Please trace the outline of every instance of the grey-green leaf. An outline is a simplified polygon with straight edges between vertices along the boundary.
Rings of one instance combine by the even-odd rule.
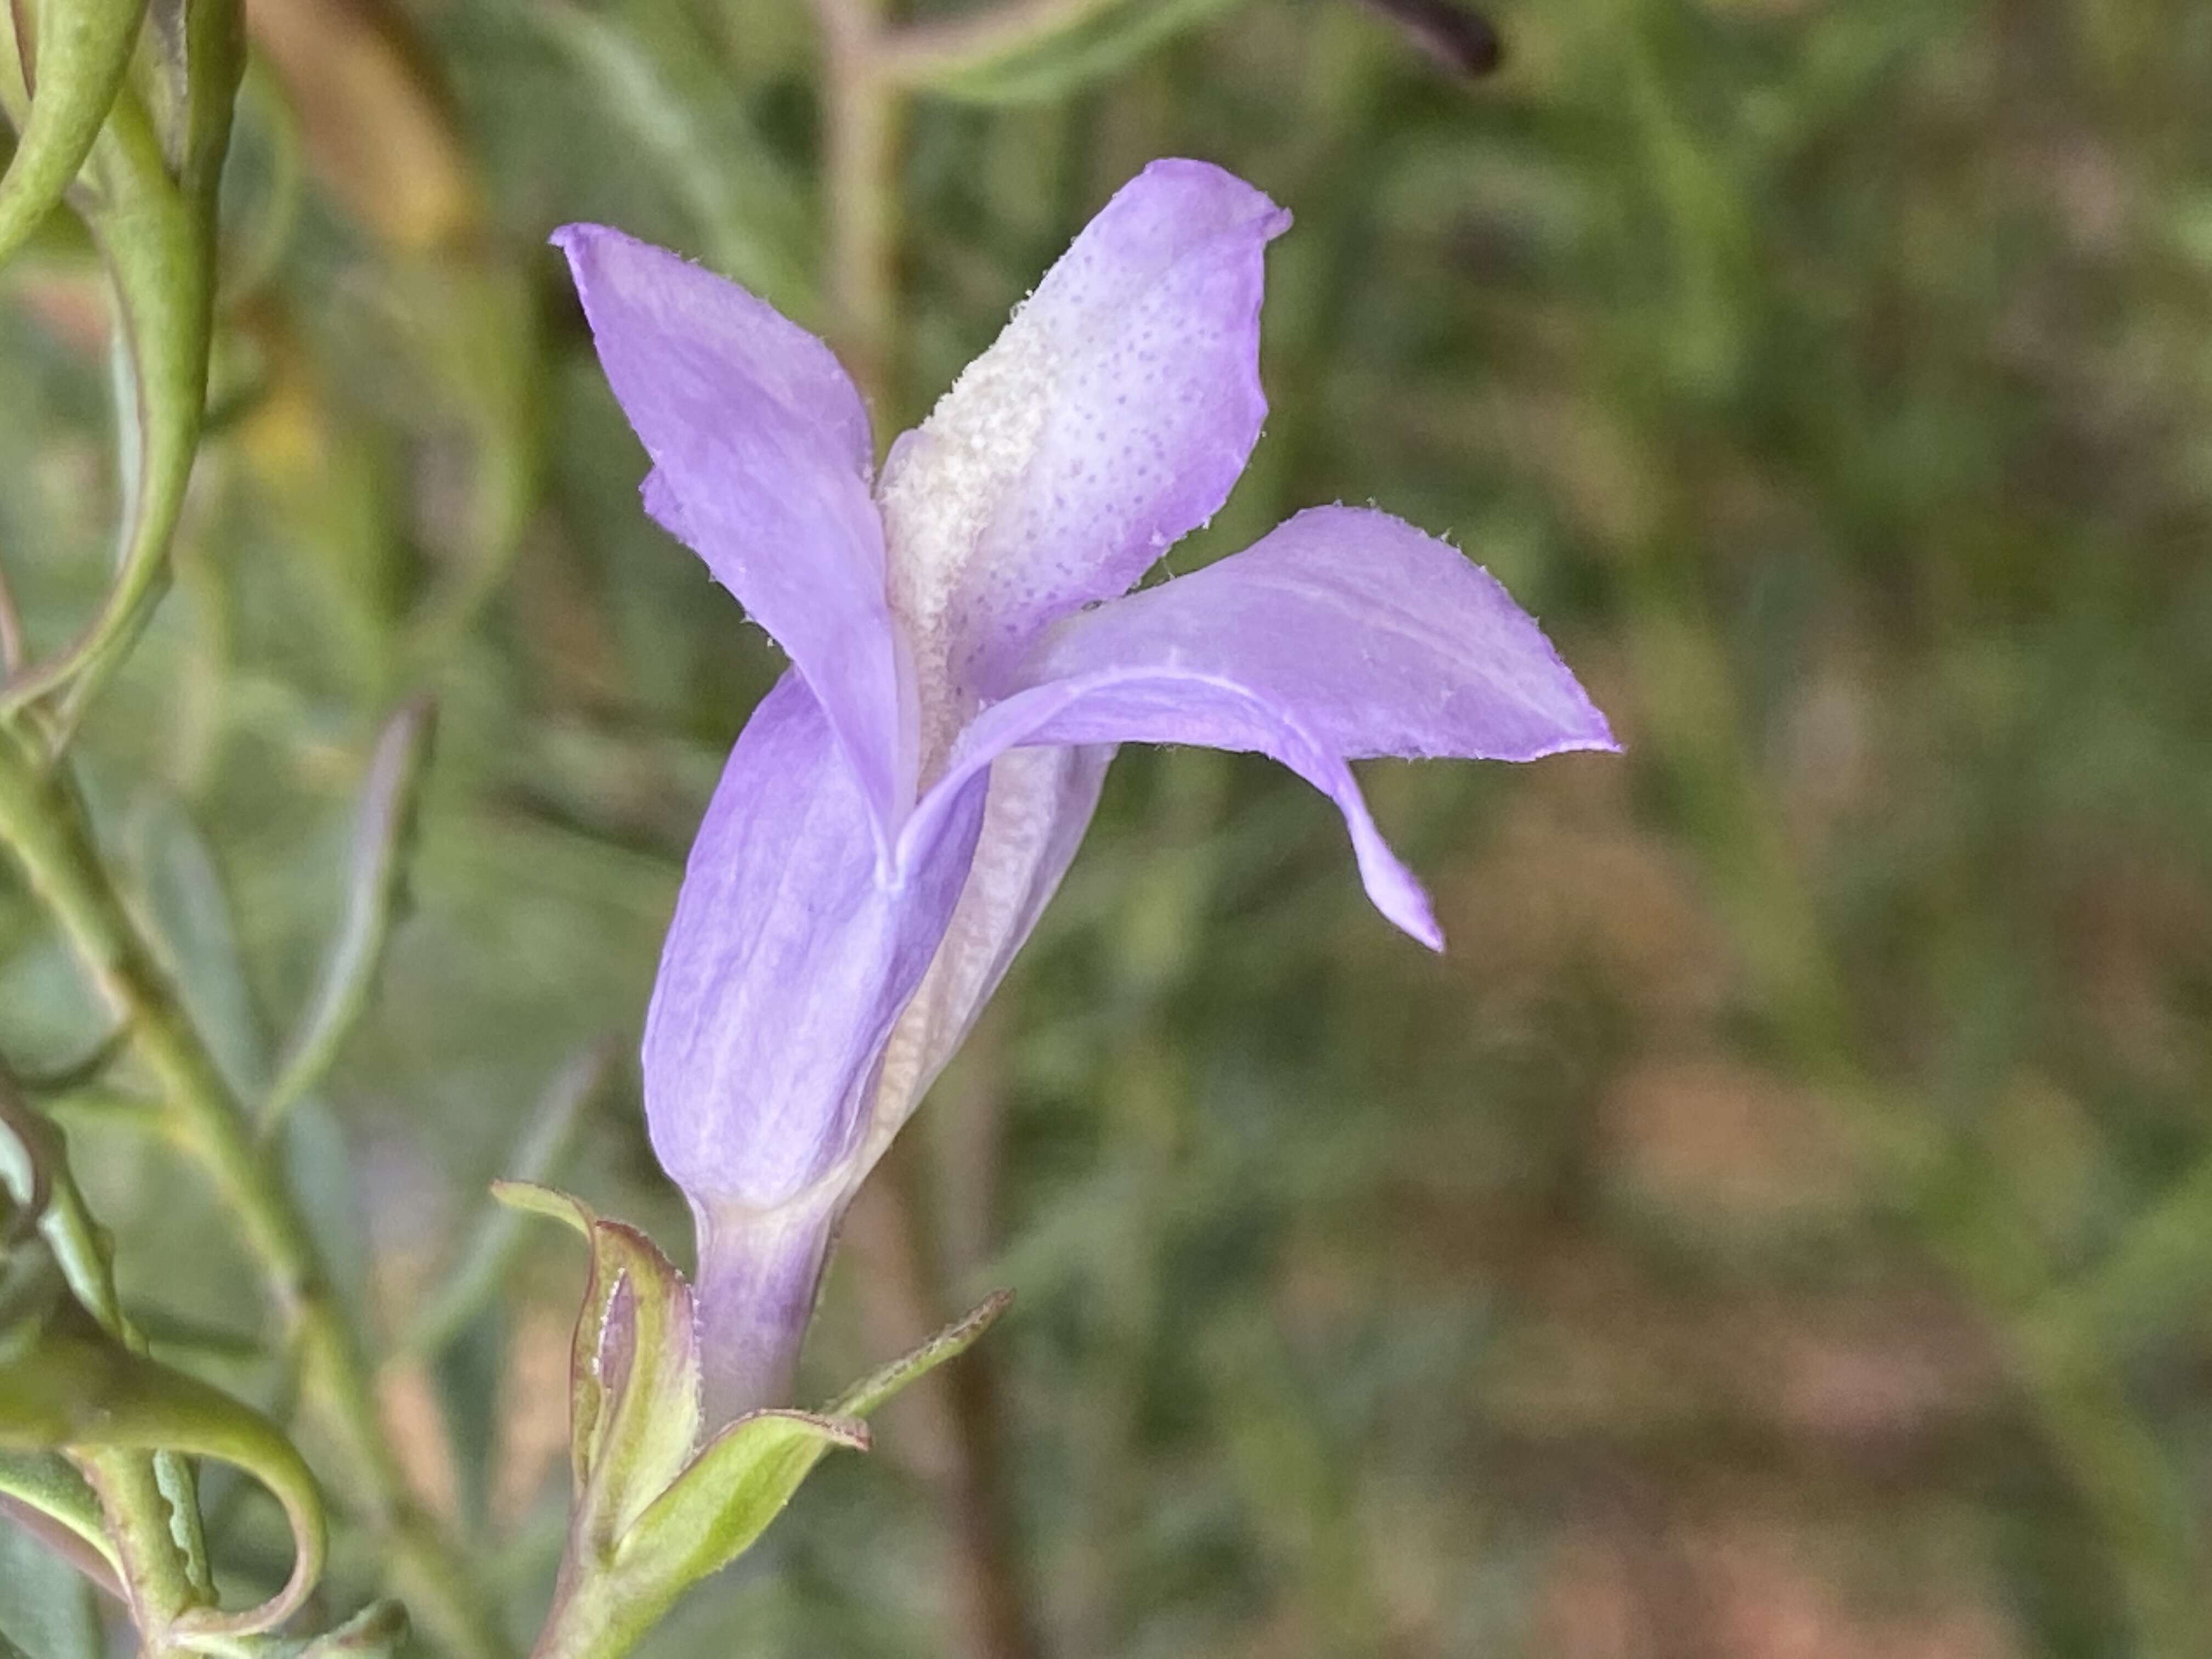
[[[105,1650],[100,1627],[93,1606],[91,1586],[54,1553],[13,1520],[0,1515],[0,1638],[11,1643],[30,1659],[100,1659]]]
[[[434,704],[425,697],[410,701],[386,721],[378,738],[362,789],[348,864],[345,915],[313,999],[264,1102],[261,1123],[264,1133],[321,1080],[372,995],[385,945],[404,897],[409,844],[434,726]]]

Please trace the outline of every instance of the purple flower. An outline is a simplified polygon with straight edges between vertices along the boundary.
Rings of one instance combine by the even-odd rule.
[[[921,427],[899,437],[872,486],[872,428],[860,398],[825,345],[744,291],[671,254],[599,226],[559,231],[611,386],[652,459],[644,504],[787,649],[793,664],[741,733],[692,849],[647,1021],[642,1063],[652,1143],[697,1218],[702,1336],[712,1411],[723,1417],[784,1396],[836,1225],[857,1188],[972,1024],[1076,852],[1115,744],[1171,742],[1268,753],[1328,793],[1345,817],[1364,886],[1382,915],[1433,949],[1443,943],[1425,896],[1370,819],[1347,762],[1376,755],[1523,759],[1613,744],[1604,720],[1535,627],[1496,581],[1449,546],[1379,512],[1330,506],[1298,514],[1245,551],[1134,594],[1127,592],[1164,551],[1218,511],[1244,466],[1266,411],[1255,362],[1264,247],[1289,218],[1261,192],[1209,164],[1160,161],[1113,198]]]

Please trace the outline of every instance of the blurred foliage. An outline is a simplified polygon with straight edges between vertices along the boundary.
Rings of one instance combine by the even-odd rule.
[[[1316,501],[1371,499],[1460,541],[1540,614],[1629,743],[1629,758],[1368,770],[1379,816],[1437,892],[1453,952],[1430,959],[1364,908],[1332,812],[1257,759],[1128,752],[1062,898],[847,1243],[814,1347],[826,1387],[1001,1284],[1021,1302],[939,1395],[887,1413],[876,1457],[830,1462],[745,1566],[688,1601],[647,1650],[659,1655],[1913,1656],[2194,1654],[2212,1622],[2203,1530],[2212,1420],[2212,10],[2178,0],[1516,0],[1496,8],[1504,68],[1469,83],[1350,0],[1181,3],[1138,52],[1041,33],[982,82],[913,99],[902,135],[896,348],[883,434],[918,417],[1109,191],[1157,155],[1202,155],[1253,179],[1297,216],[1271,257],[1265,374],[1274,410],[1251,473],[1182,568]],[[818,43],[798,0],[252,0],[254,46],[225,189],[214,392],[169,595],[78,741],[100,831],[240,1086],[264,1089],[344,927],[354,809],[384,717],[424,690],[441,703],[396,926],[368,1012],[287,1120],[291,1160],[359,1323],[381,1337],[384,1404],[423,1499],[484,1545],[476,1576],[524,1638],[544,1605],[562,1530],[574,1254],[532,1240],[481,1321],[431,1352],[400,1342],[484,1231],[485,1192],[580,1048],[635,1033],[692,824],[775,654],[636,505],[642,459],[604,387],[544,233],[591,217],[696,253],[823,327]],[[104,287],[86,249],[56,228],[0,279],[0,548],[35,659],[71,640],[106,590],[119,501]],[[56,1103],[133,1315],[164,1358],[277,1410],[289,1381],[248,1345],[261,1302],[205,1187],[109,1090]],[[67,1066],[106,1034],[39,913],[12,881],[0,894],[0,1051],[25,1074]],[[561,1182],[680,1241],[624,1072],[583,1123]],[[241,1594],[281,1583],[289,1548],[274,1504],[213,1471],[203,1482],[216,1562]],[[49,1635],[0,1593],[0,1629],[42,1659],[84,1650],[82,1608]],[[325,1600],[349,1613],[375,1578],[341,1531]]]

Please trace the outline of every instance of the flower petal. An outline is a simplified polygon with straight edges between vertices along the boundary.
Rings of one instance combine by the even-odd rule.
[[[958,899],[982,815],[984,788],[980,777],[942,797],[926,829],[911,833],[903,882],[882,882],[860,794],[808,684],[793,671],[764,698],[736,744],[691,851],[647,1017],[642,1057],[646,1109],[652,1142],[663,1166],[696,1205],[769,1212],[799,1201],[823,1182],[842,1180],[866,1129],[864,1110],[891,1027],[921,982]]]
[[[974,362],[926,422],[895,447],[878,490],[890,540],[893,603],[912,636],[923,687],[925,753],[941,752],[972,696],[1004,690],[996,682],[1043,623],[1087,602],[1123,593],[1169,545],[1212,516],[1242,471],[1266,411],[1256,362],[1264,246],[1289,221],[1263,193],[1217,167],[1191,161],[1161,161],[1124,187],[1088,225],[988,351]]]
[[[1533,620],[1495,579],[1454,547],[1384,512],[1335,506],[1301,511],[1243,552],[1083,615],[1042,642],[1023,670],[1024,684],[1125,666],[1134,661],[1169,661],[1226,675],[1274,705],[1292,709],[1317,738],[1346,759],[1385,756],[1527,761],[1565,750],[1617,748],[1605,720]]]
[[[1251,548],[1200,571],[1093,609],[1054,629],[1019,670],[1019,691],[984,711],[962,735],[939,788],[963,789],[970,773],[1013,745],[1151,741],[1259,750],[1282,761],[1332,797],[1345,816],[1369,895],[1389,920],[1436,949],[1443,943],[1420,888],[1382,841],[1346,761],[1382,754],[1527,760],[1566,749],[1614,747],[1606,724],[1534,623],[1497,582],[1447,545],[1382,513],[1332,507],[1299,514]]]
[[[671,253],[605,227],[577,223],[553,236],[568,257],[610,384],[654,464],[644,490],[648,512],[702,557],[713,574],[781,644],[806,678],[860,780],[868,816],[884,843],[914,796],[915,750],[912,677],[886,599],[882,526],[869,492],[872,444],[866,412],[855,389],[825,344],[743,289]]]
[[[1432,949],[1443,949],[1442,935],[1419,883],[1393,854],[1372,820],[1350,769],[1291,709],[1274,704],[1236,682],[1169,661],[1133,664],[1049,682],[1022,691],[985,711],[963,734],[942,786],[963,787],[975,765],[1018,745],[1097,744],[1132,741],[1184,744],[1266,753],[1293,769],[1334,799],[1346,819],[1364,884],[1373,902],[1391,921]]]
[[[1095,811],[1113,747],[1101,745],[1074,748],[1033,748],[1002,754],[990,765],[988,801],[969,876],[935,959],[891,1035],[878,1084],[861,1167],[872,1167],[959,1046],[1034,927],[1078,850]]]

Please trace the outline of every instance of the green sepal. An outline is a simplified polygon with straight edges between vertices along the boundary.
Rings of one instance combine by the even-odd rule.
[[[202,1607],[182,1613],[173,1628],[182,1644],[249,1635],[272,1628],[298,1609],[321,1576],[325,1548],[325,1516],[313,1475],[283,1433],[257,1412],[195,1378],[125,1348],[72,1299],[63,1304],[28,1352],[0,1366],[0,1447],[36,1452],[147,1451],[210,1457],[234,1464],[264,1485],[282,1504],[293,1534],[295,1562],[287,1583],[268,1601],[234,1614]]]
[[[643,1233],[624,1224],[602,1219],[579,1199],[529,1183],[499,1182],[493,1193],[504,1204],[560,1218],[583,1233],[590,1246],[589,1273],[571,1353],[572,1555],[605,1559],[641,1514],[666,1491],[690,1460],[701,1428],[701,1380],[693,1297],[688,1282]]]
[[[827,1451],[838,1447],[865,1451],[871,1444],[866,1425],[857,1419],[786,1410],[765,1410],[737,1419],[715,1436],[621,1540],[616,1559],[617,1576],[688,1585],[727,1565],[754,1543]]]
[[[590,1271],[571,1352],[571,1452],[576,1498],[553,1606],[534,1650],[534,1659],[612,1659],[633,1648],[691,1584],[731,1563],[755,1543],[824,1455],[833,1449],[868,1449],[871,1439],[862,1417],[973,1344],[1010,1305],[1011,1293],[1000,1291],[916,1349],[860,1382],[825,1412],[757,1411],[726,1425],[693,1455],[701,1422],[700,1366],[690,1285],[650,1241],[632,1227],[603,1219],[577,1198],[526,1182],[495,1182],[494,1197],[514,1209],[552,1217],[575,1229],[590,1243]]]
[[[861,1414],[878,1408],[927,1373],[965,1351],[1004,1313],[1012,1297],[1002,1290],[914,1351],[862,1380],[823,1413],[769,1409],[740,1418],[714,1436],[605,1557],[579,1553],[573,1537],[550,1615],[535,1650],[535,1659],[612,1659],[631,1649],[695,1583],[732,1562],[756,1542],[828,1451],[840,1448],[866,1451],[872,1443]],[[555,1210],[535,1188],[527,1206],[573,1218],[570,1212]]]
[[[969,1312],[910,1352],[879,1369],[852,1387],[825,1409],[828,1416],[845,1418],[866,1418],[923,1376],[966,1351],[996,1322],[1012,1304],[1013,1291],[1003,1289],[992,1293]]]
[[[19,133],[15,151],[0,183],[0,264],[7,263],[61,202],[90,155],[103,123],[120,89],[145,11],[147,0],[46,0],[20,9],[33,21],[28,48],[9,25],[7,8],[0,8],[0,100],[7,105]]]

